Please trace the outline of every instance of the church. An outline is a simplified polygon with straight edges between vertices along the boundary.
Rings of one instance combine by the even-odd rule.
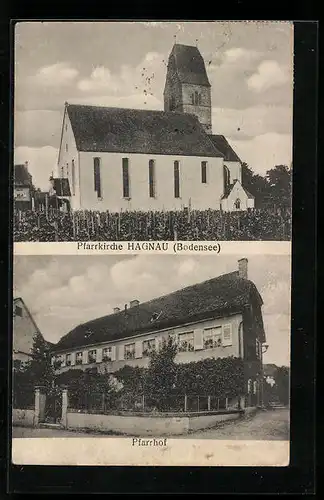
[[[164,110],[144,110],[83,105],[65,103],[58,159],[58,177],[68,183],[68,202],[73,210],[83,209],[105,211],[156,211],[181,210],[185,208],[201,210],[245,211],[254,207],[254,198],[242,185],[242,174],[241,161],[224,136],[212,134],[211,86],[208,78],[204,61],[197,47],[175,44],[169,56],[164,93]]]

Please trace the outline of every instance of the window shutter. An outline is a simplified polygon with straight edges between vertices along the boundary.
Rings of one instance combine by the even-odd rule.
[[[75,365],[76,355],[75,351],[74,353],[71,353],[71,366]]]
[[[142,356],[142,342],[140,341],[136,341],[135,344],[135,358],[141,358]]]
[[[222,345],[225,346],[231,346],[232,344],[232,325],[230,324],[226,324],[228,325],[223,325],[222,334]]]
[[[111,357],[112,361],[115,361],[116,359],[116,346],[112,346],[111,349]]]
[[[88,362],[88,351],[83,351],[82,356],[82,364],[87,364]]]
[[[119,360],[124,360],[124,345],[119,345]]]
[[[201,328],[199,328],[194,330],[194,348],[195,350],[199,350],[203,349],[203,329]]]
[[[101,361],[102,363],[102,348],[98,349],[97,348],[97,353],[96,362],[100,363]]]

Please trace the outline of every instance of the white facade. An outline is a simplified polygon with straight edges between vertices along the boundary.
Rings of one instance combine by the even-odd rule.
[[[61,145],[58,162],[58,177],[68,177],[71,191],[71,208],[105,211],[136,210],[180,210],[185,206],[202,210],[210,208],[220,209],[220,199],[223,193],[223,157],[201,157],[191,156],[112,153],[106,152],[88,152],[78,151],[68,115],[66,111],[63,122]],[[123,197],[123,185],[122,164],[123,158],[128,158],[129,172],[129,197]],[[100,174],[101,196],[98,196],[94,183],[94,158],[100,158]],[[180,178],[179,183],[179,197],[175,198],[174,177],[174,161],[179,161]],[[154,160],[154,197],[150,197],[149,182],[149,160]],[[202,162],[206,162],[206,183],[202,183]]]
[[[185,363],[210,358],[222,358],[231,356],[243,358],[243,340],[242,317],[241,313],[230,316],[182,325],[177,327],[130,337],[122,339],[63,351],[53,354],[53,360],[61,357],[62,365],[57,371],[65,371],[72,368],[85,369],[98,364],[99,371],[106,370],[113,373],[125,365],[147,367],[150,359],[145,353],[145,342],[155,339],[155,348],[159,350],[162,340],[170,335],[179,347],[188,338],[193,346],[193,350],[181,350],[177,353],[175,361],[179,363]],[[219,346],[206,348],[206,340],[212,335],[221,339]],[[103,361],[105,347],[109,349],[109,355],[112,361]],[[89,352],[96,350],[96,361],[92,363],[89,357]],[[126,353],[128,349],[134,350],[134,356],[129,358]],[[80,360],[80,364],[76,363],[77,356]]]
[[[231,191],[228,196],[221,201],[221,206],[223,211],[245,211],[249,208],[254,208],[254,198],[249,198],[246,193],[239,181],[237,181],[234,185]]]

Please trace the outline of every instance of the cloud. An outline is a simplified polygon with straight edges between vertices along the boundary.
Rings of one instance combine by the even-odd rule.
[[[273,60],[266,60],[261,63],[258,68],[257,72],[251,76],[247,80],[247,84],[250,89],[257,92],[262,92],[272,87],[281,86],[285,84],[290,80],[290,76],[287,67],[281,66],[277,61]]]
[[[103,95],[112,95],[116,94],[120,97],[124,97],[141,91],[145,96],[154,95],[160,90],[161,82],[164,78],[165,70],[163,55],[156,52],[148,52],[139,64],[135,67],[126,64],[122,64],[118,72],[112,72],[109,67],[102,66],[98,66],[93,69],[89,77],[79,80],[77,86],[79,90],[85,93]]]
[[[265,175],[266,171],[272,168],[276,165],[283,164],[290,166],[292,159],[292,136],[289,134],[280,134],[273,132],[271,132],[256,136],[249,140],[243,139],[245,140],[232,139],[228,141],[237,153],[241,160],[245,162],[257,173],[261,175]]]
[[[244,140],[245,138],[249,139],[259,135],[263,135],[267,133],[292,134],[292,109],[288,106],[280,106],[260,105],[244,109],[218,108],[212,108],[212,113],[213,129],[217,131],[221,131],[222,134],[231,139]]]
[[[245,65],[253,62],[261,57],[263,53],[255,50],[247,49],[240,47],[234,47],[227,50],[223,54],[223,64],[243,64]]]
[[[56,172],[57,166],[58,149],[48,146],[38,148],[34,148],[23,146],[15,148],[14,153],[14,163],[24,163],[28,160],[28,169],[33,178],[34,185],[46,191],[49,187],[49,178],[52,172]]]
[[[31,82],[37,85],[44,86],[54,87],[59,86],[70,85],[76,78],[78,74],[78,70],[72,67],[69,63],[65,62],[60,62],[47,66],[41,67],[34,76],[32,76],[29,78]]]
[[[39,110],[28,110],[26,111],[17,111],[15,114],[15,121],[14,134],[15,138],[14,142],[16,147],[42,148],[45,145],[57,148],[59,145],[62,123],[63,111]]]

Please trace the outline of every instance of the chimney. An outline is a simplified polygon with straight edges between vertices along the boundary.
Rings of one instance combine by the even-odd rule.
[[[137,299],[133,299],[135,300],[130,301],[130,308],[134,307],[139,305],[139,301]]]
[[[120,312],[120,308],[118,307],[114,307],[113,310],[114,313],[116,313]]]
[[[238,260],[238,265],[239,277],[244,279],[248,279],[248,260],[247,258],[243,258]]]

